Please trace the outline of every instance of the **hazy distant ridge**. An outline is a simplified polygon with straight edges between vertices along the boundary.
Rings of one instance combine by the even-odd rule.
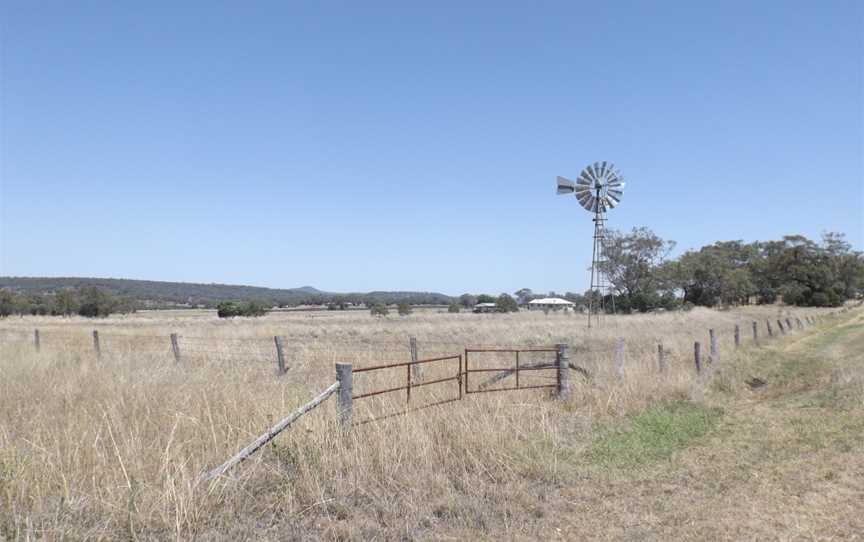
[[[322,291],[308,285],[297,288],[279,289],[242,285],[214,284],[157,281],[105,278],[65,277],[0,277],[0,288],[11,290],[17,293],[43,295],[69,288],[96,287],[117,295],[137,300],[168,304],[201,304],[212,305],[221,301],[238,300],[256,300],[281,305],[295,305],[309,303],[321,303],[345,301],[370,302],[448,303],[451,297],[439,293],[419,292],[332,293]]]

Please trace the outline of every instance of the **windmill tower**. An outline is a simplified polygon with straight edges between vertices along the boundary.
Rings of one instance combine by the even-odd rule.
[[[617,206],[623,197],[624,179],[611,162],[602,161],[587,166],[580,174],[576,182],[557,176],[557,195],[574,194],[581,206],[593,215],[594,228],[593,241],[588,324],[589,329],[592,323],[592,316],[596,316],[598,326],[601,315],[606,311],[605,300],[610,291],[610,284],[605,272],[605,227],[607,211]],[[612,298],[612,310],[614,313],[614,298]]]

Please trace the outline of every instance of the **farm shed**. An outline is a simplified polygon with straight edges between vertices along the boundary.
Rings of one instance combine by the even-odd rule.
[[[479,303],[474,306],[473,313],[487,313],[496,312],[497,308],[497,303]]]

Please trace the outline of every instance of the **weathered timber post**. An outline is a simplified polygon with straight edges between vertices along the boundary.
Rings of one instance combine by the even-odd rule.
[[[569,367],[568,344],[556,344],[557,391],[557,398],[564,400],[570,396]]]
[[[39,352],[41,347],[40,338],[40,333],[38,329],[34,329],[34,347],[37,352]]]
[[[740,331],[740,327],[736,323],[734,330],[734,337],[735,347],[739,349],[741,342]]]
[[[701,353],[701,346],[698,341],[694,343],[694,358],[697,375],[701,373],[702,364]]]
[[[351,363],[336,363],[336,378],[339,385],[339,389],[337,397],[337,410],[342,427],[346,431],[350,430],[353,424],[353,367]]]
[[[666,358],[664,348],[661,342],[658,346],[658,369],[661,374],[666,372]]]
[[[617,371],[619,379],[623,379],[625,374],[625,338],[618,338],[616,344],[616,351]]]
[[[786,331],[781,320],[779,319],[778,318],[777,323],[782,335],[786,335]]]
[[[799,329],[803,329],[804,327],[804,325],[799,317],[796,317],[796,322]]]
[[[755,320],[752,323],[752,331],[754,343],[758,343],[758,324]]]
[[[790,318],[785,319],[787,328],[790,332],[793,328],[792,323]]]
[[[411,358],[412,380],[415,384],[421,381],[421,373],[422,371],[420,365],[417,364],[418,359],[418,355],[417,342],[416,337],[409,337],[409,349]]]
[[[772,325],[770,321],[766,321],[767,330],[768,334],[769,337],[773,337],[773,332]]]
[[[276,350],[277,358],[277,365],[279,374],[283,374],[287,371],[284,354],[284,347],[283,338],[280,336],[274,336],[274,341]]]
[[[181,361],[181,357],[178,340],[178,335],[175,333],[170,334],[170,339],[172,350],[175,360],[175,362],[179,364]]]
[[[718,359],[717,342],[716,333],[714,329],[709,329],[709,355],[708,360],[709,364],[716,362]]]
[[[101,359],[101,350],[99,337],[98,330],[93,330],[92,334],[93,346],[97,359]]]

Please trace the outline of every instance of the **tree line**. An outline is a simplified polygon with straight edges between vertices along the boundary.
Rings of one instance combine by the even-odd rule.
[[[611,286],[609,295],[617,310],[625,312],[675,308],[681,305],[694,305],[711,307],[782,302],[789,305],[823,307],[838,307],[847,300],[859,297],[864,289],[864,259],[861,252],[854,251],[843,234],[831,232],[823,234],[819,243],[800,235],[788,235],[779,240],[747,243],[740,241],[723,241],[685,252],[676,258],[668,258],[676,243],[661,238],[647,228],[634,228],[630,233],[608,232],[605,248],[606,260],[602,266]]]
[[[6,317],[15,314],[66,316],[77,315],[88,317],[104,317],[116,313],[129,313],[135,311],[135,303],[131,299],[112,295],[102,289],[94,287],[80,287],[61,290],[50,294],[18,294],[8,290],[0,290],[0,317]]]
[[[601,264],[610,286],[603,306],[623,313],[702,306],[708,307],[783,302],[790,305],[832,307],[861,296],[864,291],[864,257],[847,242],[843,233],[824,233],[818,242],[799,235],[788,235],[779,240],[748,243],[741,241],[723,241],[685,252],[676,258],[669,258],[676,242],[662,239],[649,229],[641,227],[626,233],[608,230],[605,245],[605,261]],[[512,295],[464,294],[457,298],[435,293],[401,292],[373,292],[366,294],[332,294],[292,291],[292,303],[329,303],[335,307],[365,304],[373,315],[386,315],[388,304],[398,304],[400,315],[409,314],[411,305],[437,304],[448,305],[448,312],[470,309],[479,303],[495,303],[498,312],[510,312],[538,297],[561,297],[579,306],[587,306],[598,293],[593,291],[537,294],[524,287]],[[36,290],[42,279],[5,278],[32,288],[19,292],[0,287],[0,317],[18,314],[101,317],[114,313],[133,312],[140,298],[116,295],[113,290],[89,285],[62,288],[46,293]],[[221,317],[263,315],[269,307],[282,304],[266,296],[275,290],[239,287],[254,290],[257,295],[242,302],[225,300],[213,304]],[[146,284],[150,294],[160,283],[104,279],[112,285]],[[211,293],[225,286],[212,285]],[[181,283],[164,283],[179,288]],[[43,279],[57,281],[72,279]]]
[[[685,252],[675,259],[669,257],[677,243],[661,238],[648,228],[640,227],[625,233],[609,229],[605,242],[605,261],[600,265],[610,284],[603,303],[607,309],[625,313],[704,306],[709,307],[782,302],[789,305],[828,307],[841,306],[846,300],[858,298],[864,293],[864,259],[861,252],[854,251],[842,233],[826,232],[818,243],[798,234],[785,236],[781,240],[747,243],[740,241],[723,241]],[[500,312],[512,311],[515,304],[522,305],[541,297],[564,298],[578,306],[587,307],[593,296],[598,302],[600,295],[595,291],[537,294],[527,287],[514,292],[515,300],[505,293],[499,296],[464,294],[452,305],[451,313],[481,303],[497,303]]]

